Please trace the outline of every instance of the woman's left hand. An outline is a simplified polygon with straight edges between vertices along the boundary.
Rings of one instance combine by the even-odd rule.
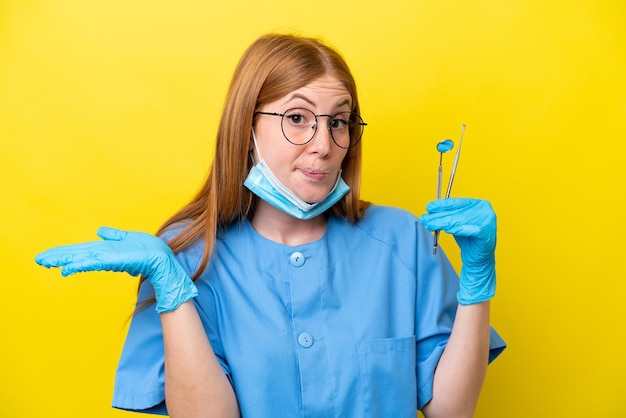
[[[447,198],[433,201],[427,204],[426,208],[429,213],[422,216],[420,220],[424,227],[430,231],[442,230],[453,235],[461,251],[461,257],[463,264],[460,277],[460,289],[457,295],[458,302],[463,305],[476,304],[490,299],[495,295],[496,278],[495,271],[496,225],[496,216],[489,202],[485,200],[462,198]]]

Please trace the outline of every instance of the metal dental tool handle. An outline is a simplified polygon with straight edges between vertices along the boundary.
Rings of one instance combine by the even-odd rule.
[[[462,123],[462,129],[459,144],[455,156],[446,193],[445,198],[449,198],[451,191],[459,160],[462,143],[466,125]],[[442,155],[441,153],[440,159],[440,163],[438,173],[437,200],[440,198],[441,188],[442,164],[441,165]],[[437,254],[438,243],[438,239],[440,231],[436,230],[433,235],[433,254]]]
[[[459,145],[455,154],[455,158],[453,164],[451,173],[445,198],[449,198],[451,192],[452,186],[456,172],[460,156],[460,153],[462,145],[463,138],[466,126],[464,123],[462,126],[462,130],[460,138]]]

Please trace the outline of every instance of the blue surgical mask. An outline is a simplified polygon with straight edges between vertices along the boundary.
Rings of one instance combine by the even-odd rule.
[[[252,167],[244,183],[245,186],[257,196],[278,209],[298,219],[311,219],[321,214],[338,202],[350,189],[341,177],[341,171],[339,174],[336,182],[333,188],[328,195],[323,201],[311,204],[306,202],[301,199],[292,191],[280,182],[262,158],[257,143],[253,129],[252,133],[255,148],[259,157],[259,162]]]

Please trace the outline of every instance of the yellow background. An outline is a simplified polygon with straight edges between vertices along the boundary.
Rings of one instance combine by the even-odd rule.
[[[419,215],[435,194],[438,157],[434,145],[444,137],[458,141],[462,122],[468,125],[453,195],[489,198],[499,215],[498,292],[493,304],[493,323],[510,346],[490,368],[476,416],[482,418],[547,417],[626,417],[626,357],[624,245],[626,94],[626,3],[621,0],[437,1],[268,1],[4,0],[0,2],[0,284],[0,417],[107,417],[130,416],[109,407],[115,369],[135,295],[135,280],[126,275],[92,273],[67,279],[35,265],[34,254],[52,246],[94,239],[99,225],[152,232],[197,190],[209,165],[218,117],[232,71],[243,50],[261,33],[278,30],[320,36],[343,52],[359,83],[366,128],[363,197],[376,202],[404,207]],[[441,239],[457,267],[460,263],[451,237]],[[449,173],[450,153],[444,177]]]

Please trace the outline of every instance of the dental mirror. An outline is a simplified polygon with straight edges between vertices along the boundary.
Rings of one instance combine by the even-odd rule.
[[[451,150],[454,146],[454,145],[453,141],[449,139],[447,139],[440,141],[437,145],[437,151],[441,153],[445,153]]]
[[[440,159],[438,171],[437,199],[439,199],[441,195],[442,179],[442,164],[443,154],[451,150],[454,146],[454,142],[450,139],[446,139],[441,141],[437,144],[437,150],[440,154]]]
[[[440,160],[438,172],[437,199],[440,199],[441,195],[442,169],[442,162],[443,154],[451,150],[454,146],[453,142],[448,139],[440,141],[437,145],[437,150],[440,154]],[[460,139],[459,146],[456,152],[449,181],[445,198],[449,198],[456,171],[457,168],[466,125],[462,123],[462,129]],[[438,238],[440,231],[436,229],[433,236],[433,254],[436,254],[438,245]]]

